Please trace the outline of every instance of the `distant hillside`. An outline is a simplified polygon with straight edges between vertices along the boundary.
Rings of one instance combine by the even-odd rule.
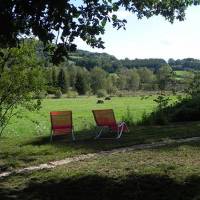
[[[79,66],[84,67],[89,70],[97,66],[103,68],[105,71],[110,72],[115,72],[115,71],[125,67],[131,69],[131,68],[135,68],[146,67],[155,70],[159,69],[161,66],[169,64],[170,66],[176,70],[192,70],[190,69],[199,70],[200,68],[200,60],[191,58],[182,59],[182,60],[178,59],[178,60],[171,59],[167,62],[163,59],[158,58],[142,59],[136,59],[132,60],[127,58],[119,60],[115,56],[107,54],[108,53],[95,53],[87,51],[79,50],[75,52],[70,54],[70,60],[74,63]]]
[[[163,59],[136,59],[132,60],[125,58],[127,59],[122,59],[120,60],[113,56],[106,53],[93,53],[88,51],[78,50],[74,53],[71,53],[70,58],[70,60],[74,62],[76,65],[84,67],[88,69],[89,70],[97,66],[103,68],[105,71],[112,72],[124,67],[131,69],[129,68],[134,68],[145,67],[153,69],[158,69],[159,67],[167,64],[165,60]]]
[[[168,64],[174,68],[174,69],[179,70],[200,70],[200,60],[198,59],[190,58],[186,58],[184,59],[179,59],[175,60],[173,59],[169,59]]]

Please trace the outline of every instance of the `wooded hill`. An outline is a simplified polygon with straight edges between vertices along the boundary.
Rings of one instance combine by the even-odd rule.
[[[145,67],[149,68],[153,70],[158,70],[161,66],[169,64],[173,69],[178,70],[199,70],[200,68],[200,60],[192,58],[179,59],[175,60],[171,58],[167,61],[163,60],[165,59],[158,58],[140,59],[136,59],[132,60],[127,58],[123,59],[118,59],[114,56],[110,55],[106,53],[93,53],[88,51],[78,50],[75,52],[70,54],[70,61],[74,62],[74,64],[80,66],[80,67],[84,67],[89,70],[95,67],[100,67],[104,69],[105,71],[110,72],[114,72],[122,68],[129,68],[127,69]]]

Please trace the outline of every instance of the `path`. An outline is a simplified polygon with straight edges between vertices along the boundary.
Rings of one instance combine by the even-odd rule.
[[[51,169],[57,167],[57,166],[66,165],[72,162],[76,162],[81,161],[99,156],[100,155],[112,154],[117,153],[130,151],[137,150],[153,148],[155,148],[170,145],[170,144],[185,143],[195,141],[199,141],[200,139],[200,137],[191,137],[193,138],[179,139],[171,139],[163,142],[159,142],[148,144],[143,144],[135,145],[128,147],[119,148],[111,150],[106,151],[102,151],[95,153],[91,153],[83,155],[76,156],[71,158],[67,158],[62,160],[54,161],[43,164],[38,165],[36,166],[32,166],[24,168],[14,170],[1,173],[0,174],[0,178],[8,177],[8,176],[16,174],[22,174],[28,172],[40,170],[45,169]]]

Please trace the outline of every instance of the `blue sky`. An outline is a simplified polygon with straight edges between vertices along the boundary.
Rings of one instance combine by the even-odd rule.
[[[77,38],[76,43],[79,49],[88,50],[94,52],[105,52],[115,56],[120,59],[127,58],[131,59],[140,58],[163,58],[166,60],[170,58],[179,59],[190,57],[200,59],[200,27],[199,23],[200,15],[200,6],[188,8],[186,12],[186,19],[182,22],[176,21],[172,24],[167,21],[161,16],[155,16],[149,19],[144,18],[139,21],[136,16],[130,13],[124,11],[120,11],[117,13],[119,17],[127,19],[126,30],[117,30],[113,29],[111,25],[107,25],[105,33],[102,37],[105,43],[106,48],[102,50],[98,49],[94,49],[86,45],[86,44]]]

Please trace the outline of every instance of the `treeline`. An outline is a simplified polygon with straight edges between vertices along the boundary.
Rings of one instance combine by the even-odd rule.
[[[70,64],[63,63],[60,67],[49,67],[45,68],[46,79],[48,87],[47,88],[47,92],[50,94],[61,95],[62,93],[82,95],[91,95],[93,94],[98,96],[113,95],[122,95],[127,92],[131,92],[133,93],[138,90],[150,91],[155,90],[168,90],[175,89],[175,84],[177,87],[177,81],[174,76],[172,68],[168,65],[163,66],[159,68],[156,72],[145,67],[139,68],[135,68],[131,69],[125,68],[118,70],[114,73],[107,73],[104,69],[97,67],[92,68],[91,70],[87,70],[86,68],[80,67]],[[183,83],[180,82],[179,85]]]
[[[187,87],[188,83],[192,81],[190,77],[186,78],[178,79],[174,72],[173,68],[162,59],[152,59],[134,60],[136,67],[132,66],[133,61],[128,59],[122,60],[118,60],[113,56],[104,53],[102,54],[92,53],[85,51],[80,51],[70,54],[63,62],[56,66],[53,66],[51,60],[50,52],[44,50],[42,43],[36,40],[29,40],[21,41],[21,45],[25,46],[27,49],[32,50],[33,58],[28,54],[24,55],[23,60],[25,57],[29,60],[40,64],[33,64],[43,71],[43,76],[46,81],[46,93],[55,95],[59,97],[63,94],[68,94],[68,96],[79,95],[95,95],[99,96],[112,95],[124,95],[127,93],[133,93],[138,90],[150,91],[155,90],[181,90]],[[7,69],[12,68],[13,64],[13,59],[10,59],[6,64]],[[74,60],[85,61],[78,64]]]
[[[78,51],[72,54],[69,58],[75,65],[79,66],[84,67],[89,70],[97,66],[100,67],[106,71],[111,73],[121,69],[122,68],[126,68],[131,69],[135,68],[146,67],[153,70],[158,70],[161,66],[166,65],[167,65],[167,62],[163,59],[139,59],[131,60],[127,58],[125,59],[119,60],[113,56],[110,55],[105,53],[93,53],[85,51],[79,50]]]
[[[69,58],[74,64],[79,66],[84,67],[89,70],[97,66],[103,68],[105,71],[110,72],[114,72],[120,69],[125,67],[130,69],[135,68],[146,67],[149,69],[156,71],[162,66],[167,64],[171,66],[173,69],[180,70],[190,70],[188,69],[199,70],[200,68],[200,60],[192,58],[179,59],[175,60],[171,58],[166,62],[164,59],[154,58],[156,59],[136,59],[132,60],[127,58],[119,60],[113,56],[110,55],[105,53],[94,53],[86,51],[80,50],[76,52],[71,54]]]
[[[178,60],[170,59],[168,60],[168,64],[174,68],[172,69],[181,70],[200,70],[200,60],[192,58],[187,58],[183,59],[176,59]]]

